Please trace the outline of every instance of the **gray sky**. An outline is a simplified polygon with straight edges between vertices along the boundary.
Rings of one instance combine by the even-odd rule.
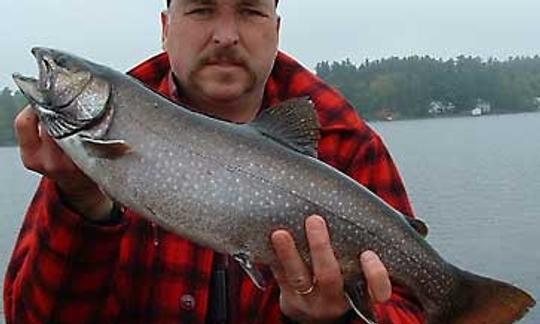
[[[354,62],[363,62],[365,58],[374,59],[391,56],[403,56],[415,54],[447,58],[461,54],[498,57],[504,59],[512,55],[531,55],[540,54],[540,0],[356,0],[281,0],[279,11],[283,17],[281,47],[312,68],[321,60],[340,60],[348,57]],[[159,14],[165,0],[136,1],[118,0],[0,0],[0,87],[7,85],[14,88],[10,75],[14,72],[36,75],[36,66],[29,51],[31,47],[39,45],[67,50],[123,71],[160,50],[160,33]]]

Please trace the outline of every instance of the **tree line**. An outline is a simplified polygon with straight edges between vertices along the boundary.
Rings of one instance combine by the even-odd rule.
[[[540,55],[532,57],[511,57],[503,61],[491,58],[483,61],[480,57],[462,56],[446,60],[433,58],[428,56],[413,56],[402,58],[394,57],[373,61],[367,60],[359,65],[354,64],[348,59],[331,63],[324,61],[317,64],[316,72],[320,77],[339,89],[364,117],[369,119],[394,118],[419,118],[435,115],[468,114],[478,106],[490,113],[507,113],[532,111],[540,109]]]
[[[27,105],[27,101],[20,91],[11,91],[8,87],[4,87],[0,94],[0,146],[14,145],[16,142],[13,126],[14,119],[20,110]]]

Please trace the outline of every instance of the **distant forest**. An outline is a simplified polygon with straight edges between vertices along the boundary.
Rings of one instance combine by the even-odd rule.
[[[469,115],[475,110],[485,113],[504,113],[527,112],[540,110],[540,55],[532,57],[512,57],[504,61],[493,59],[483,60],[478,57],[462,56],[447,60],[415,56],[403,58],[395,57],[373,61],[367,60],[358,66],[349,60],[330,62],[324,61],[317,64],[316,70],[317,75],[339,89],[366,119],[385,119],[422,118],[436,116]],[[17,113],[26,105],[26,101],[20,92],[5,87],[0,93],[0,146],[15,144],[13,121]]]
[[[0,92],[0,146],[6,146],[15,144],[15,136],[13,128],[13,123],[15,118],[17,114],[27,103],[26,98],[18,91],[14,92],[6,87]]]
[[[470,114],[476,107],[483,113],[508,113],[534,111],[540,109],[540,55],[532,57],[511,57],[504,61],[493,59],[483,60],[478,57],[462,56],[447,60],[415,56],[400,58],[395,57],[373,61],[367,60],[359,66],[354,64],[349,60],[331,63],[324,61],[317,64],[316,73],[322,78],[340,90],[365,118],[373,119],[420,118],[431,116]]]

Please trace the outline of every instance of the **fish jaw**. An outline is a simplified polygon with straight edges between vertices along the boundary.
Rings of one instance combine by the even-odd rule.
[[[92,66],[89,62],[67,53],[45,48],[36,47],[31,50],[35,57],[39,68],[39,77],[37,78],[23,76],[19,74],[14,74],[13,79],[23,94],[27,98],[52,137],[59,138],[71,135],[88,127],[93,124],[104,115],[107,109],[107,104],[111,91],[111,86],[107,81],[93,75]]]

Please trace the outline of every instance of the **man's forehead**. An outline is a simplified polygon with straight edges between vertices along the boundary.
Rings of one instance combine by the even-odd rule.
[[[259,5],[263,5],[268,3],[274,3],[277,5],[278,0],[228,0],[239,4]],[[226,0],[168,0],[168,5],[172,1],[178,1],[179,3],[188,4],[214,4],[225,1]]]

